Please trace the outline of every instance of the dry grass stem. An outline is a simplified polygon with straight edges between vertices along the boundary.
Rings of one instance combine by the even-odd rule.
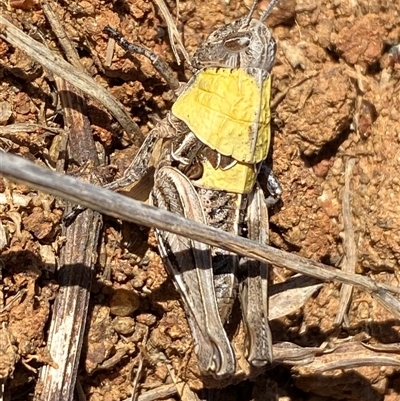
[[[92,78],[84,72],[78,69],[47,48],[24,33],[5,18],[0,15],[0,23],[3,28],[0,34],[0,38],[14,46],[22,50],[31,58],[56,75],[64,79],[83,92],[92,98],[98,101],[116,118],[128,135],[134,136],[135,143],[140,144],[143,140],[143,136],[139,127],[132,120],[129,114],[122,104],[115,99],[106,89],[101,86]]]
[[[355,241],[354,230],[352,220],[351,195],[350,183],[353,169],[355,164],[355,158],[350,158],[345,165],[345,184],[342,201],[342,209],[344,232],[344,251],[345,253],[343,261],[343,271],[354,273],[357,261],[357,255]],[[341,286],[340,295],[340,303],[338,312],[334,322],[335,325],[341,325],[345,320],[345,315],[351,302],[351,298],[353,289],[352,285],[345,284]]]
[[[14,181],[26,184],[44,192],[59,196],[65,199],[108,215],[138,224],[150,227],[154,227],[222,248],[235,253],[279,266],[326,281],[336,280],[346,284],[358,286],[369,292],[374,297],[397,318],[400,318],[400,301],[388,292],[400,294],[400,288],[384,286],[367,277],[338,270],[330,266],[264,245],[225,232],[184,218],[175,214],[150,206],[94,185],[79,180],[75,178],[49,171],[17,156],[4,153],[0,153],[0,172]]]

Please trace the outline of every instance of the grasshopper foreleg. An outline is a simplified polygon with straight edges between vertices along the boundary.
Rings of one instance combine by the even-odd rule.
[[[131,164],[125,171],[123,177],[103,186],[106,188],[112,190],[117,190],[132,184],[140,180],[146,173],[149,169],[149,162],[156,143],[160,136],[159,129],[156,127],[149,133]],[[64,216],[63,220],[66,225],[69,225],[76,217],[80,213],[86,208],[77,204],[69,213]]]

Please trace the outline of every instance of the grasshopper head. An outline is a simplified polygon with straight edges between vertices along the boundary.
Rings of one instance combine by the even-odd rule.
[[[269,73],[273,66],[275,58],[276,48],[276,43],[269,29],[263,22],[278,1],[276,0],[271,2],[270,6],[259,20],[250,18],[258,1],[254,2],[251,12],[248,16],[235,21],[213,32],[206,41],[202,43],[196,52],[193,58],[192,65],[195,69],[199,69],[212,67],[231,68],[256,68],[261,69]]]

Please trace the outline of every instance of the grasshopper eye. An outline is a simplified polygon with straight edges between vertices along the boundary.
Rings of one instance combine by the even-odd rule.
[[[230,35],[225,39],[223,44],[226,49],[232,52],[239,52],[248,48],[251,42],[252,36],[250,32],[241,32],[243,33],[239,33],[231,35]]]

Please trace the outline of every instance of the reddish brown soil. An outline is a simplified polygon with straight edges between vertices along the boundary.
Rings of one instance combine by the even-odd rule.
[[[399,24],[400,3],[377,0],[338,1],[284,0],[267,21],[279,43],[272,90],[274,139],[272,160],[273,168],[283,187],[282,201],[275,207],[271,219],[271,241],[274,246],[332,265],[339,265],[344,252],[342,206],[345,164],[350,157],[356,159],[351,179],[351,205],[357,253],[356,271],[397,287],[400,252],[400,185],[398,175],[400,164],[400,89]],[[158,255],[153,233],[135,226],[122,228],[118,222],[106,219],[102,247],[91,295],[89,327],[79,370],[79,381],[89,401],[125,400],[132,392],[132,373],[141,355],[145,362],[139,388],[140,392],[172,382],[164,359],[169,359],[172,369],[195,389],[218,386],[215,381],[199,377],[190,334],[179,299]],[[2,244],[0,293],[2,330],[0,334],[0,377],[5,378],[5,399],[18,400],[32,399],[38,368],[52,362],[46,350],[47,326],[53,300],[59,290],[54,270],[62,241],[59,233],[64,204],[50,196],[1,180],[0,217],[7,237]],[[167,31],[152,1],[104,2],[94,1],[51,3],[88,72],[126,106],[145,135],[150,129],[155,116],[162,117],[171,106],[171,92],[146,59],[127,56],[117,47],[111,68],[104,68],[107,40],[102,30],[107,23],[116,27],[131,41],[145,46],[162,55],[173,67],[181,80],[189,79],[190,73],[177,65],[170,49]],[[279,394],[280,400],[400,400],[399,370],[391,367],[367,367],[309,376],[305,368],[278,367],[262,374],[255,383],[246,382],[224,395],[225,399],[273,399],[271,393]],[[400,343],[400,324],[368,294],[356,289],[353,294],[346,327],[336,332],[333,324],[339,303],[340,284],[329,283],[299,312],[273,323],[274,339],[309,346],[319,346],[333,335],[342,339],[367,340],[375,344]],[[50,75],[20,51],[0,41],[0,125],[28,122],[64,127]],[[247,8],[240,0],[180,0],[179,24],[189,54],[214,29],[244,14]],[[115,121],[94,100],[89,100],[89,116],[96,140],[104,146],[114,168],[120,175],[138,148],[121,146]],[[54,150],[57,137],[38,132],[11,134],[0,142],[3,149],[42,163],[55,163],[58,156]],[[60,51],[39,3],[12,3],[5,11],[17,25],[55,51]],[[114,365],[105,363],[121,349],[124,355]],[[140,344],[146,332],[149,336],[144,350]],[[288,276],[290,272],[276,270],[280,277]],[[176,3],[168,1],[171,10],[175,15]]]

